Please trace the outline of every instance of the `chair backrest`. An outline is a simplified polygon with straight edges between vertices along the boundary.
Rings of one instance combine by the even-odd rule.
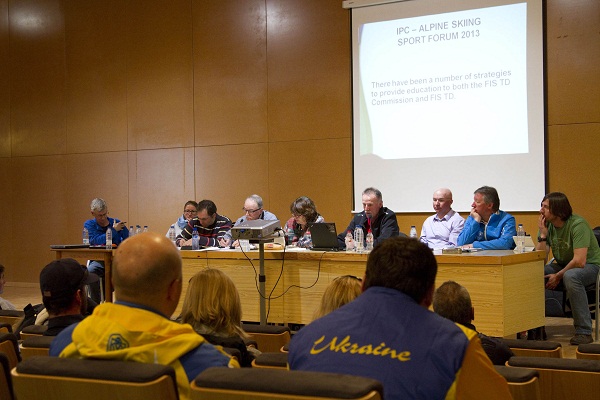
[[[35,336],[28,337],[23,340],[21,344],[21,354],[22,360],[28,359],[34,356],[49,356],[49,351],[50,345],[55,337],[51,336],[33,335]]]
[[[500,366],[494,366],[497,372],[504,377],[507,381],[513,400],[541,400],[541,395],[539,381],[539,374],[536,370],[524,368]]]
[[[600,392],[600,361],[590,360],[555,358],[531,357],[512,357],[507,363],[509,367],[518,367],[535,369],[539,372],[539,377],[541,397],[549,400],[595,398]]]
[[[274,353],[262,353],[256,356],[256,357],[252,362],[252,367],[259,368],[274,368],[279,369],[288,370],[288,360],[287,362],[288,353],[276,352]]]
[[[500,340],[508,346],[513,352],[515,356],[532,357],[537,357],[562,358],[562,347],[561,343],[548,341],[527,340],[517,339],[504,339],[500,338]]]
[[[24,311],[12,310],[0,310],[0,323],[6,323],[12,326],[12,332],[16,332],[25,317]]]
[[[173,368],[169,366],[121,361],[61,358],[55,357],[33,357],[20,363],[12,372],[12,377],[15,395],[20,400],[32,400],[42,398],[46,400],[91,400],[124,399],[141,400],[153,399],[178,400],[178,392]]]
[[[600,360],[600,343],[592,343],[586,344],[579,345],[576,351],[576,358],[583,359]]]
[[[14,400],[14,395],[12,381],[10,371],[11,369],[9,364],[9,360],[6,354],[0,353],[0,399]]]
[[[1,322],[0,323],[0,333],[12,333],[12,325],[7,323]]]
[[[20,337],[22,341],[30,337],[35,336],[42,336],[47,329],[47,325],[37,325],[33,324],[23,328],[20,333]]]
[[[379,381],[368,378],[350,375],[303,371],[286,371],[274,369],[257,369],[249,368],[233,369],[221,367],[211,367],[202,372],[192,383],[191,400],[241,400],[280,399],[284,398],[289,400],[298,399],[335,399],[380,400],[383,395],[383,387]]]
[[[256,341],[258,350],[262,352],[275,352],[280,351],[281,347],[290,341],[291,337],[289,328],[284,326],[264,325],[242,324],[242,329],[249,335],[251,339]]]
[[[0,352],[5,354],[8,357],[10,369],[14,368],[21,360],[18,345],[18,341],[15,335],[11,333],[0,334]]]

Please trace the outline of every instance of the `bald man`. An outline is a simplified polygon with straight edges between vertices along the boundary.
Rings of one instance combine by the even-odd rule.
[[[153,233],[143,233],[124,241],[116,250],[113,262],[113,281],[116,302],[104,303],[96,307],[93,314],[78,324],[72,325],[66,329],[52,342],[49,355],[63,357],[112,359],[170,365],[175,369],[180,399],[190,398],[190,382],[203,370],[212,366],[239,366],[236,361],[204,340],[190,325],[173,322],[169,318],[176,309],[182,291],[182,262],[179,252],[166,237]]]
[[[436,214],[427,218],[424,223],[422,228],[420,240],[428,245],[431,249],[439,249],[457,246],[458,237],[464,226],[465,220],[451,208],[453,202],[452,193],[448,188],[440,188],[433,193],[433,207]]]

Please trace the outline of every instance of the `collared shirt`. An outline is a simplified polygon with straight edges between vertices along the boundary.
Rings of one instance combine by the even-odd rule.
[[[512,215],[500,210],[490,216],[489,221],[485,222],[477,222],[471,215],[467,219],[463,229],[458,238],[458,246],[462,246],[468,244],[472,244],[474,248],[478,248],[488,250],[513,249],[515,245],[513,238],[516,234],[516,228],[515,219]]]
[[[451,209],[444,217],[440,218],[435,214],[427,218],[424,223],[422,228],[420,240],[428,245],[431,249],[437,249],[449,247],[453,247],[457,245],[458,237],[464,226],[465,219]]]

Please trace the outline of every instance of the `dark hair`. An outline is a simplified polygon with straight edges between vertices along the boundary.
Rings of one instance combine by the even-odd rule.
[[[204,200],[199,201],[198,203],[198,208],[197,206],[198,212],[199,212],[203,210],[206,210],[207,214],[212,215],[213,215],[217,212],[217,208],[214,202],[210,200]]]
[[[49,314],[60,314],[66,311],[70,308],[73,303],[77,290],[81,290],[82,301],[86,301],[87,297],[85,290],[85,284],[83,284],[74,291],[68,296],[59,296],[54,298],[46,296],[42,296],[42,301]],[[84,309],[88,306],[86,302]]]
[[[0,265],[0,274],[3,274],[5,272],[5,268],[1,263]]]
[[[425,298],[428,292],[434,285],[437,272],[437,263],[432,251],[426,245],[415,239],[403,237],[392,237],[378,243],[368,257],[365,276],[364,289],[374,286],[384,287],[394,289],[406,294],[419,303]]]
[[[316,221],[319,215],[317,211],[316,207],[313,201],[309,198],[305,196],[301,196],[292,202],[290,206],[290,210],[292,214],[302,215],[306,218],[307,224],[312,223]]]
[[[368,187],[370,188],[366,188],[362,193],[362,195],[375,195],[377,199],[381,201],[382,199],[382,195],[381,191],[373,187]]]
[[[573,214],[572,208],[567,197],[564,193],[558,192],[552,192],[545,195],[542,201],[549,200],[549,209],[552,214],[558,217],[563,221],[565,221]]]
[[[498,193],[496,189],[492,187],[488,186],[483,186],[479,188],[473,193],[478,193],[482,195],[486,204],[493,203],[492,211],[497,212],[500,207],[500,201]]]
[[[184,211],[185,209],[188,205],[190,205],[194,206],[197,211],[198,209],[198,204],[197,202],[193,200],[191,200],[187,201],[184,205]]]
[[[472,309],[472,304],[470,296],[466,288],[453,281],[447,281],[440,286],[434,293],[433,300],[433,310],[439,315],[452,321],[465,325],[471,323]]]

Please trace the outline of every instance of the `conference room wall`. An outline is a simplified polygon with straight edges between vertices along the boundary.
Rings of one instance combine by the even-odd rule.
[[[89,217],[90,198],[101,195],[109,202],[111,214],[133,223],[149,224],[151,230],[164,232],[180,213],[185,199],[211,197],[223,213],[237,219],[245,195],[257,191],[265,198],[266,206],[284,220],[289,217],[289,203],[301,193],[313,197],[321,213],[341,229],[349,222],[352,205],[350,43],[349,15],[338,0],[274,1],[96,1],[84,2],[0,0],[0,57],[0,95],[0,262],[8,267],[8,281],[35,284],[40,268],[53,257],[48,244],[80,241],[82,221]],[[548,0],[548,151],[550,190],[563,190],[570,196],[575,210],[594,224],[599,219],[594,209],[600,181],[593,165],[599,153],[599,86],[598,5],[595,0],[572,2]],[[399,214],[399,224],[405,233],[412,224],[420,227],[427,214]],[[517,221],[524,221],[527,232],[535,232],[536,213],[517,213]],[[467,210],[470,205],[455,205],[458,210]]]

